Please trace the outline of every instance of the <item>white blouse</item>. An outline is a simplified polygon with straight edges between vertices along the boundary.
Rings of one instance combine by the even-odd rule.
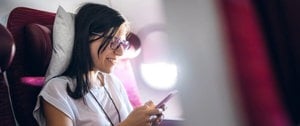
[[[40,126],[46,126],[45,118],[43,112],[40,107],[41,97],[49,103],[51,104],[70,118],[75,126],[107,126],[111,125],[105,113],[106,112],[112,122],[116,125],[119,123],[119,119],[117,111],[112,102],[114,102],[119,112],[121,119],[121,121],[125,120],[128,115],[133,109],[130,103],[124,87],[120,80],[112,74],[108,74],[102,73],[104,76],[104,85],[105,86],[100,86],[100,81],[92,80],[92,83],[99,83],[97,84],[93,84],[90,90],[91,91],[84,96],[86,101],[84,104],[83,99],[74,99],[68,95],[66,90],[67,84],[74,90],[76,81],[64,76],[54,78],[48,81],[43,88],[37,98],[37,103],[33,112],[33,114]],[[105,112],[101,109],[100,105],[103,106]],[[107,89],[107,93],[104,88],[104,87]],[[112,99],[109,97],[108,92]],[[94,99],[93,94],[95,97]]]

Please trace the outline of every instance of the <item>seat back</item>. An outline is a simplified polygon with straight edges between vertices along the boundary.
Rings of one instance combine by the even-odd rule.
[[[15,47],[13,38],[9,31],[2,25],[0,23],[0,118],[1,122],[0,124],[4,126],[15,126],[16,124],[11,103],[9,85],[7,81],[6,70],[9,66],[14,56],[15,51]]]
[[[12,62],[11,67],[7,71],[8,80],[10,85],[11,91],[12,100],[14,109],[17,120],[20,125],[37,126],[37,124],[32,115],[32,112],[36,103],[36,97],[41,89],[43,84],[43,77],[50,59],[48,59],[48,63],[44,69],[38,68],[33,65],[39,64],[43,64],[37,56],[32,55],[32,50],[37,51],[38,48],[32,49],[32,44],[27,37],[27,33],[26,29],[30,24],[35,23],[47,26],[48,25],[52,25],[56,14],[43,11],[22,7],[18,7],[13,9],[9,15],[8,20],[7,27],[14,37],[16,48],[15,58]]]

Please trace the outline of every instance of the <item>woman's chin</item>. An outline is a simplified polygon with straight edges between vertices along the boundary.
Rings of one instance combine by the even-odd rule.
[[[108,74],[112,73],[115,67],[114,66],[110,68],[105,70],[106,71],[101,71]]]

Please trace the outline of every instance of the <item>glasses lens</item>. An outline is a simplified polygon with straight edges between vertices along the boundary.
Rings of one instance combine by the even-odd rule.
[[[115,50],[119,48],[121,44],[123,48],[125,50],[129,49],[129,45],[130,46],[128,41],[124,40],[125,41],[121,41],[118,39],[114,39],[114,40],[110,42],[110,45],[111,49]]]
[[[111,49],[115,50],[116,49],[118,48],[119,44],[119,42],[117,41],[111,41],[110,44]]]
[[[129,41],[126,41],[126,40],[122,42],[122,45],[124,50],[128,50],[130,46]]]

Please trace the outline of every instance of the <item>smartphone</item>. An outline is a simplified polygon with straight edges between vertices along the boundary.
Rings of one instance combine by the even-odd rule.
[[[156,108],[160,108],[174,96],[178,91],[177,90],[173,90],[175,91],[172,91],[160,102],[156,105]]]

